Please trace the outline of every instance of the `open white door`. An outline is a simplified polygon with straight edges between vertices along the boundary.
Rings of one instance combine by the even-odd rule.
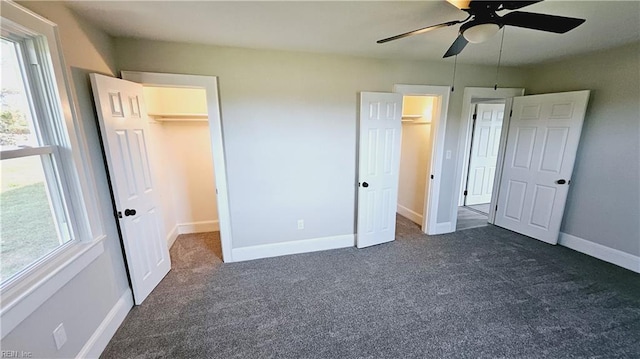
[[[490,104],[478,103],[474,119],[474,123],[470,158],[467,185],[467,195],[465,199],[465,205],[470,205],[490,203],[492,193],[501,134],[505,105],[503,104]]]
[[[143,99],[142,85],[97,74],[91,74],[91,80],[103,144],[123,239],[124,247],[136,304],[141,304],[171,268],[170,259],[167,244],[162,235],[162,218],[157,201],[147,150],[148,121]]]
[[[402,94],[392,93],[376,93],[362,92],[360,96],[359,143],[359,180],[356,246],[362,248],[395,240],[396,216],[400,155],[401,118],[402,114]]]
[[[495,225],[553,244],[557,243],[576,154],[589,95],[589,90],[572,92],[527,96],[514,98],[499,194]]]

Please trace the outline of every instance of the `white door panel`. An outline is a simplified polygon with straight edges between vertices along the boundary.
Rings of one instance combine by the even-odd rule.
[[[502,125],[503,121],[505,104],[489,104],[479,103],[476,108],[476,118],[474,121],[474,127],[469,166],[467,186],[467,195],[465,198],[465,205],[470,205],[490,203],[492,193]]]
[[[167,244],[163,234],[162,216],[158,207],[147,146],[148,122],[142,96],[142,85],[97,74],[90,74],[103,143],[120,223],[124,246],[136,304],[140,304],[170,270],[171,266]]]
[[[395,239],[395,218],[397,203],[400,154],[402,95],[389,93],[361,93],[360,100],[360,115],[359,124],[360,128],[359,151],[359,179],[357,225],[357,247],[361,248],[391,241]]]
[[[589,95],[589,90],[572,92],[519,97],[514,98],[512,115],[507,142],[495,224],[552,244],[557,243],[570,181]]]

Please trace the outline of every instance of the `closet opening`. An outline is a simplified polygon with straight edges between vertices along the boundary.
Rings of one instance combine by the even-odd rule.
[[[199,256],[215,256],[222,260],[222,252],[216,190],[216,180],[207,105],[206,90],[201,88],[176,87],[143,85],[144,97],[149,120],[149,145],[154,174],[158,190],[158,197],[163,213],[168,245],[171,249],[178,238],[180,249],[171,253],[181,253],[212,263],[211,258],[199,258]],[[205,242],[210,251],[206,253],[190,253],[189,248],[194,247],[196,242]]]
[[[434,106],[438,100],[436,96],[420,95],[404,95],[403,100],[401,150],[398,194],[397,213],[420,226],[424,232],[426,222],[424,216],[428,199],[432,158],[433,138],[432,124],[434,117]]]

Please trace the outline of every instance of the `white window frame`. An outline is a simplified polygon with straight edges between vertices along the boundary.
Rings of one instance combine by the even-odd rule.
[[[63,59],[56,25],[48,20],[12,2],[2,0],[0,13],[2,36],[14,40],[32,39],[34,46],[30,49],[36,56],[29,56],[29,61],[37,62],[37,66],[41,67],[39,83],[44,84],[40,88],[44,96],[50,99],[48,107],[33,101],[39,113],[47,113],[50,121],[48,126],[41,127],[45,137],[54,139],[54,144],[26,150],[19,150],[14,154],[21,157],[30,151],[41,152],[50,150],[55,155],[58,179],[67,212],[71,240],[34,263],[0,286],[0,303],[1,338],[3,338],[61,288],[101,254],[104,250],[104,228],[98,219],[99,215],[95,181],[93,177],[88,157],[88,148],[84,140],[80,135],[82,127],[76,115],[70,95],[71,89]],[[9,158],[10,153],[3,153],[3,158]]]

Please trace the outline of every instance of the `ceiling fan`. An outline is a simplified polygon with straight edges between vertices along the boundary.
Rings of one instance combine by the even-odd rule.
[[[565,33],[584,23],[585,19],[518,11],[513,11],[501,16],[496,13],[503,10],[515,10],[543,1],[493,1],[471,0],[446,0],[446,1],[469,14],[466,19],[447,22],[422,28],[377,41],[377,43],[384,43],[441,28],[461,24],[458,36],[443,57],[444,58],[460,54],[469,42],[478,43],[485,41],[499,31],[503,26],[507,25],[556,33]]]

